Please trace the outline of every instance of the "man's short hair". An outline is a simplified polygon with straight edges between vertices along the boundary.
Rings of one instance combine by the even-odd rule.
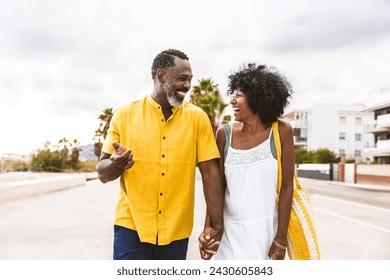
[[[152,79],[154,79],[156,75],[158,69],[165,69],[174,66],[174,58],[177,57],[182,59],[189,60],[188,56],[184,53],[178,50],[174,49],[169,49],[163,51],[156,56],[153,62],[151,69]]]

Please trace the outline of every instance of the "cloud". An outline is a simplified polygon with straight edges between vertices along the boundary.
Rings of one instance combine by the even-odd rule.
[[[332,51],[358,44],[365,45],[369,45],[390,36],[390,18],[388,14],[390,7],[390,2],[384,0],[362,1],[341,1],[331,0],[323,1],[301,1],[301,6],[297,9],[288,10],[289,15],[284,15],[285,20],[277,28],[276,32],[282,35],[269,42],[268,49],[279,52],[308,51]]]

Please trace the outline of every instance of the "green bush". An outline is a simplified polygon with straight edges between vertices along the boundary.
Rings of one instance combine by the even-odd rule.
[[[12,170],[15,171],[28,171],[30,167],[30,164],[27,162],[20,160],[18,161],[14,161],[12,164]]]
[[[321,148],[313,151],[302,149],[301,148],[295,150],[295,161],[297,164],[310,163],[336,163],[340,161],[340,159],[336,157],[336,154],[328,149]]]
[[[308,156],[308,151],[304,149],[300,148],[295,150],[295,161],[297,164],[301,164],[306,163],[308,162],[309,154]]]
[[[339,162],[337,160],[336,154],[328,149],[325,149],[324,148],[316,150],[315,155],[315,163],[335,163]]]
[[[38,151],[32,155],[31,165],[31,169],[34,171],[42,171],[61,172],[61,168],[62,158],[60,152],[56,151],[51,151],[47,146],[43,149]]]

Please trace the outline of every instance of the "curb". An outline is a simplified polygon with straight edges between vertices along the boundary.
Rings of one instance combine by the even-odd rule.
[[[390,192],[390,187],[383,186],[379,185],[375,185],[359,184],[353,183],[335,182],[332,181],[327,184],[333,185],[337,185],[340,186],[340,185],[351,188],[359,189],[363,189],[373,191],[375,191]]]
[[[350,183],[335,181],[322,180],[318,180],[310,178],[302,177],[298,177],[299,181],[303,184],[302,185],[308,184],[312,180],[325,186],[326,185],[338,186],[351,188],[358,189],[373,191],[390,192],[390,186],[377,185],[367,184],[362,184]]]
[[[0,189],[0,201],[9,201],[22,198],[40,195],[41,194],[53,192],[70,188],[85,185],[87,180],[86,174],[68,174],[63,176],[57,177],[53,177],[33,179],[18,181],[14,181],[10,182],[2,183]]]

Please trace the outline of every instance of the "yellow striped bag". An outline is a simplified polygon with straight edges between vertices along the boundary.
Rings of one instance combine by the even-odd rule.
[[[300,185],[296,174],[294,171],[294,178],[295,184],[293,192],[293,198],[291,214],[288,228],[287,247],[288,257],[293,260],[320,260],[320,251],[314,221],[314,217],[310,202],[308,190]],[[278,164],[278,195],[280,192],[282,177],[281,150],[281,145],[278,127],[278,120],[272,124],[272,127],[277,156]]]

